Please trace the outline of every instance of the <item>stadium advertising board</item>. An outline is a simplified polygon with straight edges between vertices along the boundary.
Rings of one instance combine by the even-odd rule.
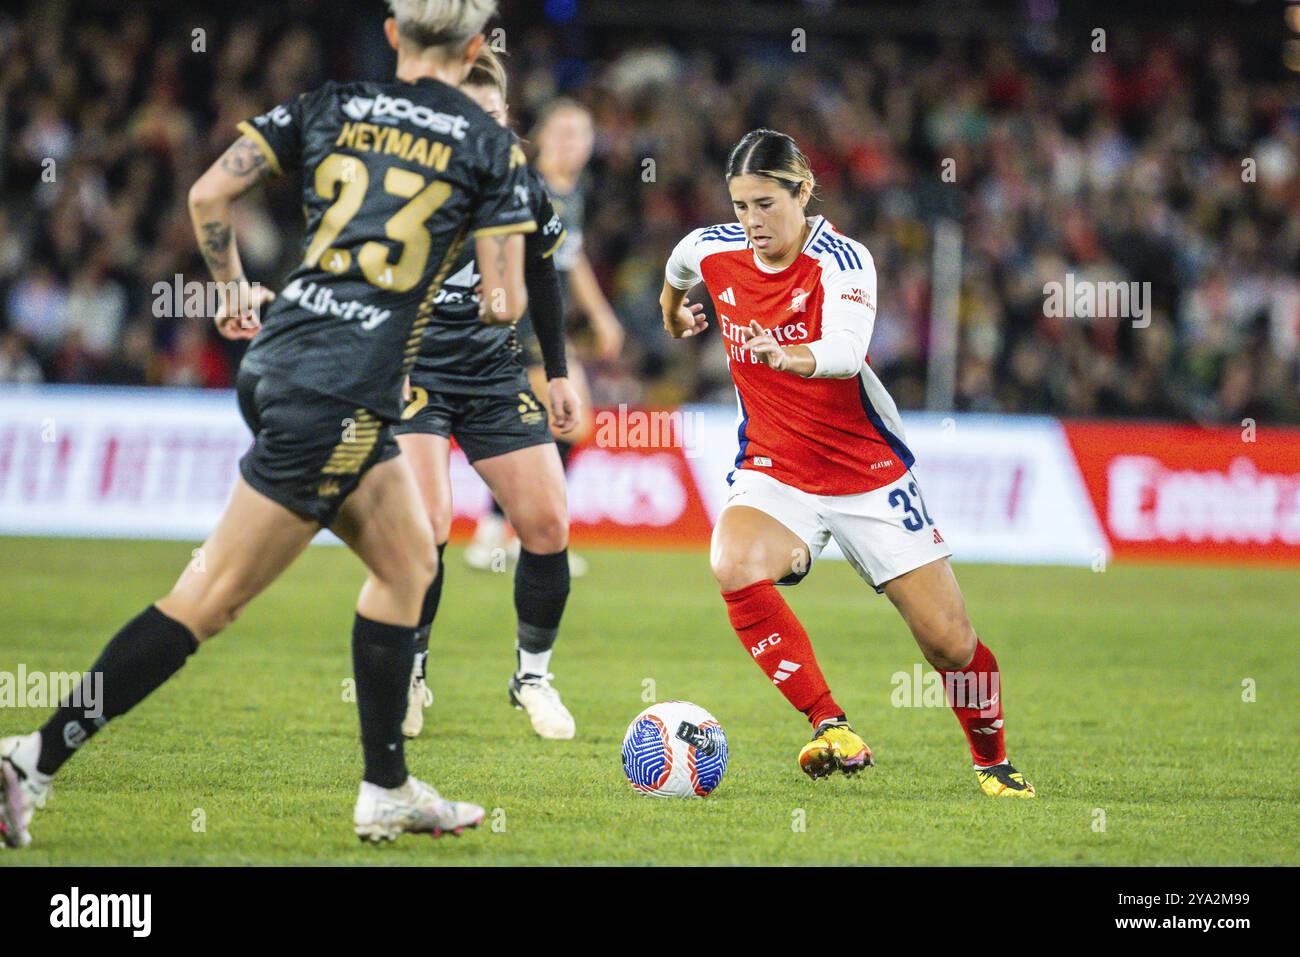
[[[908,414],[904,419],[928,507],[959,561],[1088,565],[1111,558],[1300,561],[1300,431],[1260,430],[1254,442],[1243,442],[1240,433],[1181,427],[1061,422],[1045,417]],[[47,387],[0,389],[0,534],[200,539],[210,530],[224,504],[250,436],[228,391]],[[602,410],[602,415],[619,416],[619,428],[601,431],[575,453],[568,476],[574,541],[622,546],[703,547],[728,492],[726,476],[734,466],[736,423],[732,409],[694,405],[674,412],[674,428],[643,441],[622,423],[643,410]],[[458,448],[452,450],[453,536],[462,537],[490,504],[488,491]],[[823,555],[839,557],[833,545]]]

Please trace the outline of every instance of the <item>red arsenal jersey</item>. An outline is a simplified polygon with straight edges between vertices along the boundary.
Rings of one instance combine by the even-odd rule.
[[[876,282],[873,262],[865,246],[840,234],[821,216],[809,220],[810,234],[800,254],[790,266],[776,272],[758,261],[739,223],[722,224],[693,231],[678,245],[668,266],[667,279],[675,288],[686,289],[702,280],[712,297],[738,400],[736,468],[759,470],[784,483],[813,494],[835,495],[863,493],[886,485],[903,475],[915,460],[906,445],[895,404],[866,361],[866,348],[875,314]],[[862,351],[860,371],[848,378],[805,377],[768,367],[743,348],[743,331],[755,319],[782,344],[808,344],[818,341],[833,325],[852,326],[859,332]]]

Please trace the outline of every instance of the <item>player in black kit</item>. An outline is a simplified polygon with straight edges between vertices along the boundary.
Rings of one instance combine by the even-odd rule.
[[[508,516],[522,546],[515,569],[516,669],[509,683],[509,701],[527,711],[536,734],[549,739],[572,739],[575,722],[550,682],[549,663],[569,591],[568,520],[564,471],[547,420],[547,410],[531,388],[514,328],[484,327],[478,320],[478,273],[473,250],[464,249],[437,298],[410,378],[409,403],[395,432],[419,483],[439,552],[439,571],[426,596],[416,637],[416,657],[403,733],[415,738],[423,727],[423,709],[433,700],[425,679],[430,629],[437,612],[445,569],[442,554],[451,526],[450,437],[454,437]],[[551,415],[559,433],[571,431],[578,422],[579,401],[567,377],[560,282],[552,257],[566,236],[560,219],[553,209],[539,174],[528,170],[529,207],[540,228],[525,239],[525,277],[531,315],[547,380]],[[507,128],[507,74],[499,57],[486,45],[461,88],[494,119]]]
[[[175,674],[203,642],[217,634],[292,563],[322,527],[329,527],[364,561],[369,573],[357,605],[351,645],[365,767],[354,816],[355,831],[363,840],[390,840],[404,832],[441,833],[478,825],[485,812],[477,805],[448,801],[406,771],[401,730],[421,603],[436,572],[434,543],[414,479],[391,432],[402,411],[402,387],[450,270],[471,237],[482,279],[483,322],[513,324],[526,308],[523,234],[535,231],[524,156],[512,137],[457,88],[477,57],[496,0],[391,0],[385,32],[398,57],[395,82],[326,84],[240,126],[242,135],[190,190],[196,237],[212,274],[227,292],[216,324],[227,339],[253,339],[236,380],[240,408],[255,437],[220,523],[168,594],[121,628],[91,669],[101,679],[100,716],[90,719],[72,694],[39,732],[0,741],[0,835],[8,846],[26,846],[32,809],[43,806],[53,774],[106,722],[127,712]],[[307,227],[304,260],[278,298],[245,280],[232,234],[229,203],[267,175],[301,168]]]

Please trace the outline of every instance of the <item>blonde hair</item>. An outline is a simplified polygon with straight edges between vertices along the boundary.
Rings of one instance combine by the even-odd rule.
[[[495,50],[486,42],[481,48],[476,59],[462,85],[494,88],[500,92],[503,100],[508,100],[508,76],[502,53]]]
[[[470,39],[482,32],[489,19],[497,12],[497,0],[388,0],[388,4],[402,37],[422,47],[448,47],[454,49],[463,49]]]

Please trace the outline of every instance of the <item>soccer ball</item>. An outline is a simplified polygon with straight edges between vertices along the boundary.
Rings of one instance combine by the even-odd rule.
[[[640,713],[631,723],[625,735],[622,748],[623,768],[631,786],[640,793],[660,797],[704,797],[720,784],[728,762],[728,751],[725,733],[715,718],[703,708],[686,701],[669,701],[652,705]]]

